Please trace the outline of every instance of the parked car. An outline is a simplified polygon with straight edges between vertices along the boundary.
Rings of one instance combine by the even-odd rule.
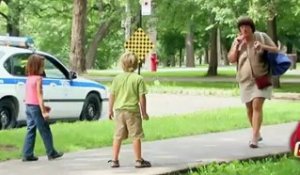
[[[51,107],[50,120],[97,120],[106,114],[108,104],[107,89],[104,85],[97,82],[78,77],[75,72],[70,71],[55,57],[47,53],[33,50],[29,48],[31,40],[27,38],[9,37],[0,37],[0,45],[7,45],[5,46],[0,46],[0,129],[14,128],[15,127],[26,122],[25,106],[24,102],[25,94],[25,87],[26,77],[25,70],[28,57],[33,53],[41,55],[45,57],[45,71],[43,81],[44,103]]]

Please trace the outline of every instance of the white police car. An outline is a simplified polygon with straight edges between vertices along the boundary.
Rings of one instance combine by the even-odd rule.
[[[32,42],[31,38],[12,37],[0,36],[0,125],[1,129],[13,128],[19,124],[24,124],[26,121],[25,106],[24,102],[25,94],[25,84],[26,80],[25,69],[28,57],[33,53],[41,55],[45,57],[45,74],[43,80],[43,88],[45,104],[51,107],[50,120],[96,120],[105,115],[108,100],[106,87],[100,83],[82,78],[78,78],[75,72],[70,71],[56,58],[46,53],[29,49],[29,47]]]

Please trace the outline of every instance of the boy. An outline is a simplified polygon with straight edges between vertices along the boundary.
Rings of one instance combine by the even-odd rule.
[[[109,161],[112,168],[116,168],[120,166],[119,163],[119,154],[122,141],[123,140],[128,138],[129,135],[133,140],[133,145],[135,157],[135,167],[138,168],[151,167],[151,163],[143,159],[141,155],[141,140],[144,136],[142,125],[142,117],[144,120],[148,120],[148,115],[146,111],[146,99],[145,95],[147,92],[143,77],[133,72],[138,68],[138,61],[137,56],[130,52],[126,52],[120,58],[122,66],[124,72],[120,74],[115,77],[112,83],[111,92],[109,100],[109,117],[110,119],[114,118],[115,122],[115,132],[113,144],[113,159]],[[115,111],[114,115],[113,107]]]

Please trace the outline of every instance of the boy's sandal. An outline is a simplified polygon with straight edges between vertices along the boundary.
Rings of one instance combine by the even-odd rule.
[[[139,160],[136,160],[135,167],[138,168],[142,168],[151,167],[151,163],[150,162],[143,159]]]
[[[263,137],[260,136],[258,139],[258,142],[263,141]]]
[[[107,162],[112,164],[111,165],[110,164],[111,168],[116,168],[120,167],[119,160],[110,160]]]

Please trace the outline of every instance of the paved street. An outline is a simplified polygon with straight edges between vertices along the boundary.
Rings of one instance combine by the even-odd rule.
[[[219,108],[239,106],[243,106],[240,100],[240,97],[228,97],[206,96],[196,95],[164,94],[147,94],[147,103],[148,103],[147,107],[149,115],[152,116],[175,115],[194,112]]]

